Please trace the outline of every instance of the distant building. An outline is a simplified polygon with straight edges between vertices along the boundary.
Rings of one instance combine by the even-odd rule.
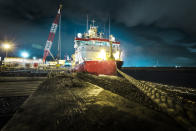
[[[55,65],[59,64],[63,66],[65,65],[65,60],[60,60],[56,61],[47,61],[46,64],[48,66],[57,66]]]
[[[21,68],[36,68],[43,63],[42,60],[43,59],[31,59],[16,57],[5,57],[3,61],[3,65],[4,65],[8,67]]]

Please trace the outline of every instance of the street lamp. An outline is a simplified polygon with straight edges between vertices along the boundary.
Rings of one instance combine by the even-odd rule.
[[[11,47],[12,46],[8,43],[4,43],[2,46],[6,53],[6,58],[8,54],[8,51]]]

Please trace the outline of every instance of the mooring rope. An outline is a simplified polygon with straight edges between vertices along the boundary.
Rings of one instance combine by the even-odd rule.
[[[196,130],[196,102],[195,102],[191,100],[184,99],[183,97],[174,95],[158,88],[150,86],[147,84],[143,83],[128,75],[118,69],[117,68],[118,73],[119,73],[126,79],[141,91],[155,103],[159,106],[162,111],[166,113],[172,117],[184,127],[189,130],[192,131],[192,130]]]

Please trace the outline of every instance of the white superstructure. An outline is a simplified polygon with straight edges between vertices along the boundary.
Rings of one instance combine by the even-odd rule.
[[[81,34],[82,33],[78,33],[77,37],[76,37],[74,42],[75,54],[74,59],[76,64],[79,64],[85,61],[94,61],[107,60],[110,56],[111,49],[110,44],[112,44],[112,49],[113,55],[116,61],[122,61],[122,52],[120,48],[120,42],[118,42],[116,41],[114,36],[112,35],[110,35],[110,39],[107,39],[103,38],[103,34],[102,32],[98,33],[98,27],[93,25],[93,27],[91,24],[90,28],[87,33]]]

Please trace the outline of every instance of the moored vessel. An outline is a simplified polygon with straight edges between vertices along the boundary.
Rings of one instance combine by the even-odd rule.
[[[113,35],[109,35],[109,38],[104,38],[104,34],[102,32],[98,32],[98,26],[95,26],[94,23],[95,22],[93,19],[93,23],[92,26],[91,24],[89,30],[87,25],[87,29],[86,33],[82,34],[83,33],[78,33],[74,40],[74,44],[75,52],[73,56],[73,62],[72,64],[75,71],[80,72],[87,72],[92,74],[101,75],[99,74],[108,75],[116,75],[116,67],[120,68],[121,67],[123,63],[122,56],[122,51],[120,47],[120,42],[116,41],[115,37]]]

